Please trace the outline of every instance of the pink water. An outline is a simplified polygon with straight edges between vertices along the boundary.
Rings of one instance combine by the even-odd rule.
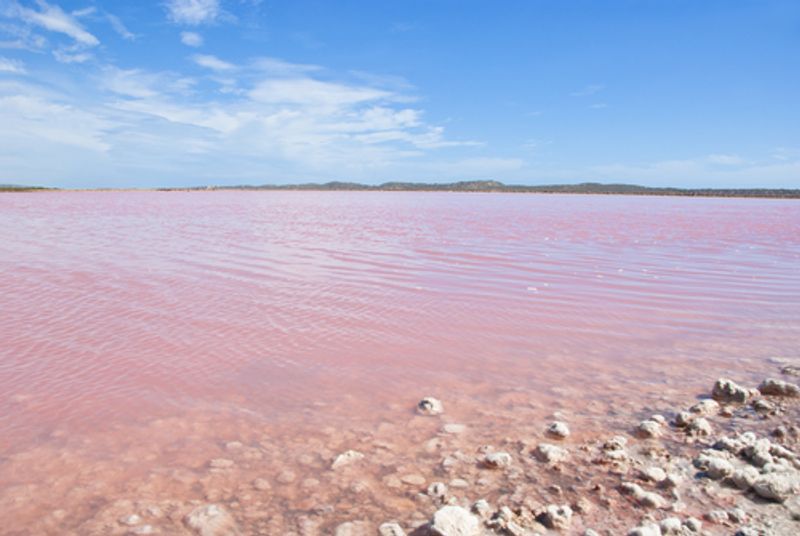
[[[800,354],[800,202],[780,200],[428,193],[218,192],[79,192],[0,194],[0,487],[27,491],[25,509],[0,491],[0,515],[35,516],[55,508],[56,500],[30,480],[44,477],[71,487],[89,472],[106,485],[96,494],[122,493],[117,481],[145,476],[161,468],[202,463],[212,446],[259,428],[278,441],[302,443],[312,429],[368,430],[409,416],[417,399],[430,393],[443,399],[454,417],[501,429],[486,407],[512,407],[522,398],[538,418],[560,409],[588,427],[613,427],[620,399],[634,408],[705,389],[721,373],[744,379],[761,373],[766,358]],[[150,449],[125,471],[92,472],[93,463],[138,457],[142,448]],[[73,527],[94,515],[91,509],[74,515]],[[192,429],[192,447],[180,441]]]

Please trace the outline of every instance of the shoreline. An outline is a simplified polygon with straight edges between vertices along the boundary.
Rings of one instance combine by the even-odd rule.
[[[8,186],[0,187],[0,193],[47,192],[199,192],[228,191],[255,192],[294,191],[307,192],[412,192],[435,193],[492,193],[515,194],[555,194],[617,196],[636,196],[717,198],[800,199],[800,189],[776,188],[689,188],[649,187],[625,184],[584,183],[561,185],[507,185],[494,181],[467,181],[452,183],[385,183],[377,185],[339,182],[280,185],[199,186],[193,187],[111,188],[66,189],[31,186]]]
[[[105,477],[92,460],[78,472],[96,475],[76,487],[71,498],[58,499],[30,528],[41,534],[59,534],[68,528],[82,534],[199,534],[216,536],[250,534],[365,536],[465,536],[575,534],[589,536],[723,535],[755,536],[796,534],[800,524],[800,388],[794,383],[800,375],[800,359],[772,361],[759,388],[724,379],[678,404],[672,397],[635,405],[621,399],[616,419],[629,424],[625,429],[588,426],[556,408],[547,418],[531,423],[509,413],[506,404],[522,402],[526,397],[484,402],[484,412],[464,411],[458,396],[427,397],[400,412],[408,416],[368,429],[321,428],[298,442],[286,442],[268,432],[224,431],[213,450],[195,443],[205,432],[191,421],[162,420],[143,430],[143,437],[152,439],[152,445],[132,443],[141,453],[129,452],[124,459],[99,462],[113,468]],[[148,458],[147,449],[159,448],[158,431],[178,426],[185,428],[180,466],[160,464],[128,476],[127,484],[103,491],[106,477],[118,478]],[[18,485],[17,500],[37,501],[38,496]],[[71,509],[88,501],[96,507]]]

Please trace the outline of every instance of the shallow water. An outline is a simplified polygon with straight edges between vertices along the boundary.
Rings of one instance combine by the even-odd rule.
[[[103,531],[84,524],[110,503],[146,488],[150,499],[208,498],[209,490],[194,487],[209,459],[222,455],[226,440],[261,446],[259,468],[236,462],[240,479],[279,474],[279,451],[314,444],[319,463],[292,463],[299,482],[319,474],[324,457],[365,439],[390,438],[396,450],[410,452],[435,428],[413,416],[414,403],[428,393],[445,400],[448,418],[492,437],[523,421],[536,431],[555,410],[567,415],[577,432],[624,428],[625,412],[662,405],[708,388],[719,374],[749,381],[763,372],[766,358],[800,354],[800,203],[784,200],[497,194],[297,192],[215,192],[80,192],[0,194],[0,519],[14,517],[20,534],[45,532],[58,525]],[[272,513],[295,509],[303,494],[270,504]],[[33,520],[66,508],[45,526]],[[71,499],[58,493],[79,489]]]

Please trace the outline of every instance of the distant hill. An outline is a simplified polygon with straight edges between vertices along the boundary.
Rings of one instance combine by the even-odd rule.
[[[615,184],[587,183],[559,185],[507,185],[498,181],[486,180],[443,183],[387,182],[379,185],[368,185],[350,182],[307,183],[303,184],[279,185],[204,187],[196,189],[251,190],[308,190],[331,191],[428,191],[473,192],[542,193],[629,195],[688,196],[711,197],[750,197],[773,198],[800,198],[800,189],[724,189],[702,188],[694,189],[649,187],[626,184]],[[181,190],[186,188],[177,188],[173,190]]]
[[[37,186],[19,185],[13,184],[0,184],[0,192],[19,192],[30,191],[47,190],[51,188],[41,187]]]

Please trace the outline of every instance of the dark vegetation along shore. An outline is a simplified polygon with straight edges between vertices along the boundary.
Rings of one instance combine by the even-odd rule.
[[[518,193],[544,193],[619,195],[644,195],[701,197],[800,198],[800,189],[778,189],[760,188],[738,189],[695,188],[691,189],[666,187],[650,187],[627,184],[611,184],[593,183],[541,185],[508,185],[494,180],[442,183],[388,182],[377,185],[335,181],[323,183],[312,183],[277,185],[200,186],[194,187],[156,188],[160,191],[238,190],[257,191],[289,190],[294,191],[396,191]],[[50,191],[58,189],[32,186],[14,185],[0,185],[0,192]]]

